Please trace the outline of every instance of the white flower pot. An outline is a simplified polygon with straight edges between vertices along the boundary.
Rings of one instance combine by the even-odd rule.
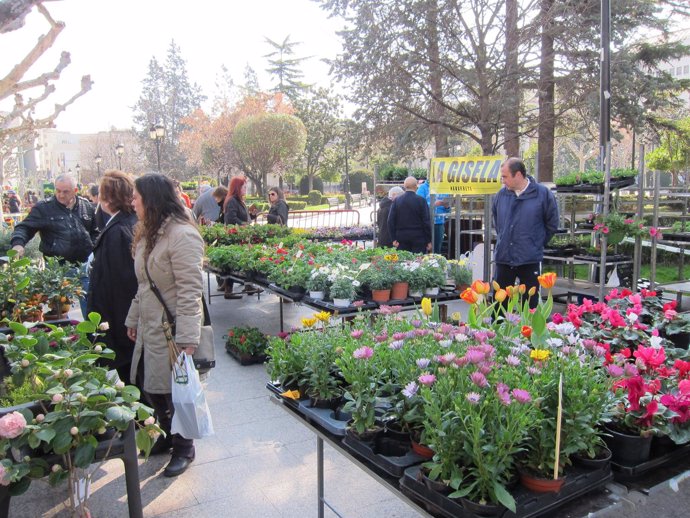
[[[333,305],[337,307],[349,307],[350,305],[350,300],[348,299],[344,299],[334,298],[333,301]]]
[[[326,294],[322,291],[309,291],[309,297],[314,300],[323,300]]]
[[[424,293],[426,295],[438,295],[439,291],[439,287],[434,287],[432,288],[425,288]]]
[[[409,296],[412,297],[422,297],[423,293],[422,290],[418,290],[412,291],[413,290],[409,291]]]

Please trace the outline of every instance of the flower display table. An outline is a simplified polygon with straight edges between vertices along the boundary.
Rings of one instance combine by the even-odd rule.
[[[130,425],[120,437],[110,438],[100,441],[96,449],[94,463],[107,459],[120,458],[124,464],[129,518],[143,518],[143,514],[138,467],[138,451],[135,440],[135,430],[134,423],[130,421]],[[0,516],[8,518],[11,497],[7,486],[0,486]],[[43,458],[49,465],[62,464],[62,455],[47,455]]]

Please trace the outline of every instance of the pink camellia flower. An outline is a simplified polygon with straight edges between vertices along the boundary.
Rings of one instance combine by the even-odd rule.
[[[649,232],[650,236],[652,237],[656,237],[660,232],[658,228],[654,227],[650,227]]]
[[[471,381],[477,386],[481,388],[488,386],[488,382],[485,376],[485,375],[480,372],[476,371],[478,372],[473,372],[470,376]]]
[[[14,411],[0,418],[0,437],[7,439],[12,439],[20,436],[27,424],[25,418],[21,413]]]
[[[432,374],[426,373],[427,374],[423,374],[418,377],[418,381],[422,384],[426,386],[431,386],[436,380],[436,376]]]
[[[351,337],[355,339],[359,339],[363,334],[364,333],[363,330],[354,330],[350,333],[351,335]]]
[[[5,469],[4,465],[0,464],[0,485],[3,486],[8,486],[11,482],[8,477]]]
[[[527,403],[531,401],[531,396],[529,392],[523,389],[513,389],[511,393],[513,397],[517,402],[522,403]]]
[[[475,392],[469,392],[466,396],[467,401],[471,404],[475,405],[478,404],[481,398],[481,395]]]
[[[353,357],[357,359],[368,359],[372,357],[374,352],[373,349],[367,346],[364,346],[357,349],[353,352]]]

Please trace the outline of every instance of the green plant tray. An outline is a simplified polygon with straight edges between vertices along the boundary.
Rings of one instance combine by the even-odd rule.
[[[632,466],[623,465],[613,462],[611,464],[613,471],[615,480],[621,482],[638,480],[643,477],[652,474],[656,471],[662,471],[666,468],[680,466],[681,462],[685,465],[684,470],[690,469],[690,444],[679,445],[670,449],[663,450],[659,450],[653,441],[650,459],[642,463]],[[664,480],[670,478],[669,476],[663,476]]]
[[[613,478],[610,467],[600,469],[590,470],[574,466],[568,468],[564,485],[558,493],[536,493],[528,490],[520,485],[510,491],[516,501],[516,513],[505,510],[501,518],[528,518],[542,516],[554,517],[562,515],[554,511],[566,503],[579,497],[604,485]],[[451,499],[435,491],[428,489],[420,478],[421,466],[414,466],[405,470],[404,475],[400,481],[401,490],[413,499],[418,501],[425,505],[428,511],[435,515],[450,518],[476,518],[476,514],[468,511],[461,505],[459,500]]]
[[[690,233],[665,232],[663,232],[663,241],[690,242]]]
[[[243,354],[234,348],[230,348],[226,346],[226,350],[234,359],[240,363],[240,365],[245,366],[256,364],[260,364],[264,363],[267,359],[267,355],[261,355]]]
[[[411,442],[404,443],[388,436],[386,432],[382,431],[372,441],[362,441],[347,433],[342,441],[343,445],[372,466],[374,470],[388,476],[400,478],[408,467],[422,463],[427,459],[413,452],[411,448]]]

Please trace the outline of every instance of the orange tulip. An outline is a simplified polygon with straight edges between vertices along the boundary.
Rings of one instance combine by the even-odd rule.
[[[500,303],[501,303],[505,300],[508,295],[509,294],[505,291],[507,290],[499,289],[495,291],[494,295],[494,299]]]
[[[508,296],[512,298],[515,293],[516,293],[516,289],[514,285],[508,285],[510,286],[506,286],[505,290]]]
[[[500,285],[494,280],[493,282],[492,280],[492,284],[495,292],[501,289]]]
[[[526,338],[530,338],[532,334],[532,329],[531,327],[527,325],[523,325],[521,329],[521,334]]]
[[[476,304],[479,299],[479,294],[478,294],[471,288],[467,288],[461,293],[460,297],[462,300],[470,304]]]
[[[527,290],[526,291],[526,286],[525,284],[521,284],[518,286],[518,290],[521,296],[525,294]]]
[[[530,288],[528,292],[528,295],[531,297],[535,295],[537,290],[536,291],[536,286],[535,288],[534,286]]]
[[[553,272],[549,272],[542,275],[538,276],[538,281],[542,288],[549,289],[549,290],[553,288],[555,284],[557,278],[557,274]]]
[[[491,289],[491,285],[489,283],[481,281],[482,280],[476,280],[472,283],[471,287],[477,294],[482,295],[487,294],[489,293]]]

